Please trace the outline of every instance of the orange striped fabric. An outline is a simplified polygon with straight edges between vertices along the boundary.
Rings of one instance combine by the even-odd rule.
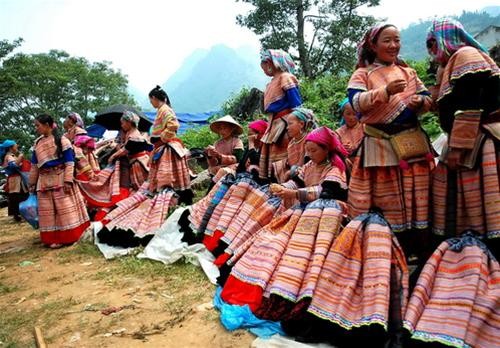
[[[335,239],[327,255],[316,285],[308,311],[318,317],[338,325],[348,330],[357,327],[375,324],[381,325],[387,330],[388,323],[392,315],[402,318],[406,307],[408,294],[408,270],[403,252],[386,221],[377,214],[363,214],[350,222]],[[397,312],[391,314],[390,303],[393,295],[399,295],[400,299]]]
[[[293,74],[286,72],[280,72],[275,75],[266,87],[266,90],[264,96],[264,110],[267,110],[270,104],[283,98],[286,90],[297,87],[299,83],[297,79]]]
[[[428,342],[435,342],[454,347],[482,347],[487,348],[500,346],[500,265],[486,248],[485,244],[468,234],[459,238],[450,239],[442,243],[429,259],[421,273],[409,302],[404,320],[404,326],[410,331],[413,339]]]
[[[440,162],[433,174],[433,190],[432,194],[433,214],[433,230],[435,234],[451,236],[462,230],[471,229],[490,237],[500,237],[500,170],[498,166],[500,162],[500,151],[491,138],[487,138],[482,147],[478,166],[472,169],[463,168],[456,171],[456,175],[451,178],[447,167],[444,163]],[[456,212],[451,211],[448,200],[450,180],[456,180]],[[447,219],[456,220],[456,228],[447,226]]]
[[[434,167],[434,162],[422,161],[409,163],[409,169],[403,169],[398,166],[378,167],[363,167],[361,156],[359,155],[354,158],[348,193],[349,215],[356,216],[367,212],[373,207],[379,207],[383,212],[384,216],[390,224],[394,232],[400,232],[411,228],[424,229],[429,227],[429,210],[431,178],[431,172]]]
[[[382,64],[375,63],[366,67],[357,69],[352,76],[348,84],[348,89],[354,89],[363,91],[354,95],[352,102],[354,111],[362,113],[361,122],[368,124],[386,124],[390,123],[398,117],[407,106],[412,96],[427,90],[418,77],[414,69],[395,64],[387,66]],[[407,83],[407,87],[403,92],[389,96],[386,91],[385,88],[388,83],[396,79],[404,79]],[[431,103],[430,97],[425,97],[423,105],[419,112],[424,112],[430,109]]]

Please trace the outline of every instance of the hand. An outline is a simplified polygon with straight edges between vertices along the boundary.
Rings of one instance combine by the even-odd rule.
[[[273,184],[275,183],[271,184],[270,185],[270,190],[272,194],[276,194],[280,192],[284,189],[284,187],[278,184]]]
[[[292,189],[283,188],[281,191],[275,193],[275,195],[283,199],[296,199],[297,197],[297,191]]]
[[[456,170],[459,166],[459,162],[461,158],[462,152],[460,149],[449,149],[447,155],[447,165],[449,169]]]
[[[112,164],[114,162],[115,158],[113,155],[111,155],[108,160],[108,164]]]
[[[390,82],[385,87],[387,92],[389,96],[399,93],[405,90],[407,86],[407,84],[406,80],[402,79],[397,79]]]
[[[72,184],[73,183],[65,182],[63,187],[64,193],[69,194],[71,192]]]
[[[423,103],[423,97],[419,95],[412,95],[409,102],[407,105],[408,108],[413,111],[418,111],[421,107]]]

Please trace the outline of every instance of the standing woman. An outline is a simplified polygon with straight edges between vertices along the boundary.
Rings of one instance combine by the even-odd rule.
[[[24,178],[21,174],[21,170],[24,158],[23,154],[18,154],[18,146],[16,142],[12,140],[6,140],[0,144],[0,160],[7,176],[7,182],[5,185],[5,190],[7,194],[8,204],[8,215],[13,216],[14,220],[18,222],[22,220],[19,214],[19,203],[27,199],[28,195],[28,191],[27,182],[24,182]]]
[[[414,70],[410,68],[398,58],[401,45],[399,31],[395,26],[388,24],[373,27],[365,35],[363,40],[358,46],[358,58],[357,67],[348,84],[348,96],[354,111],[361,114],[361,122],[365,124],[365,138],[354,159],[349,188],[348,202],[351,216],[355,217],[375,207],[379,208],[402,244],[408,257],[411,253],[417,254],[423,252],[417,248],[425,246],[423,241],[416,242],[415,238],[425,238],[429,223],[430,174],[434,164],[429,141],[419,124],[418,115],[428,111],[431,105],[429,94]]]
[[[433,178],[433,207],[434,213],[433,230],[436,234],[448,237],[459,235],[467,228],[492,238],[500,237],[500,193],[499,189],[500,171],[499,165],[500,149],[500,69],[488,55],[487,51],[465,31],[462,25],[454,20],[444,19],[433,23],[428,34],[427,45],[429,52],[440,64],[444,69],[437,99],[441,127],[448,135],[448,143],[441,156]]]
[[[32,157],[32,168],[30,174],[30,189],[37,192],[39,208],[39,223],[42,243],[52,248],[56,248],[66,244],[71,244],[77,241],[89,225],[89,218],[83,199],[78,188],[74,183],[74,153],[70,141],[65,137],[60,137],[57,130],[57,126],[52,117],[46,114],[42,114],[35,119],[36,132],[41,135],[35,141]]]
[[[179,128],[179,123],[173,110],[170,105],[170,101],[166,93],[159,85],[149,92],[149,98],[153,107],[157,109],[157,114],[151,132],[151,141],[154,146],[152,157],[149,179],[150,185],[148,190],[153,191],[170,188],[176,191],[179,196],[179,203],[192,204],[193,193],[190,187],[190,175],[187,160],[188,151],[177,136],[177,131]]]
[[[293,108],[300,106],[302,102],[297,79],[293,74],[295,70],[295,65],[288,53],[282,50],[267,49],[261,53],[261,67],[266,75],[273,78],[266,87],[264,94],[264,111],[269,114],[269,125],[261,141],[263,143],[259,167],[260,177],[266,179],[272,179],[272,164],[287,157],[288,136],[286,132],[287,125],[284,117],[292,112]]]
[[[126,110],[121,117],[121,127],[124,133],[124,141],[118,150],[110,156],[108,162],[112,163],[119,158],[126,160],[129,168],[130,186],[133,191],[137,191],[142,186],[143,182],[147,179],[149,171],[149,153],[153,147],[139,131],[137,128],[140,120],[139,116],[134,113]]]

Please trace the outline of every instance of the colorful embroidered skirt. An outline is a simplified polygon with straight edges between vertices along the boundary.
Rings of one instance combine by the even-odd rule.
[[[156,148],[153,152],[149,175],[150,189],[153,192],[166,187],[179,191],[190,189],[191,183],[190,178],[190,174],[187,160],[187,156],[179,156],[177,152],[170,146],[167,144]]]
[[[429,227],[429,207],[431,176],[431,172],[434,167],[434,162],[420,161],[409,164],[409,169],[403,169],[397,166],[363,167],[361,156],[357,155],[354,159],[348,193],[349,215],[354,217],[367,212],[372,208],[376,207],[382,210],[384,216],[390,224],[394,233],[412,229],[425,229]]]
[[[345,329],[350,330],[354,328],[376,324],[381,325],[386,331],[389,322],[396,318],[402,319],[407,302],[408,290],[408,270],[403,252],[389,226],[383,218],[376,214],[363,214],[350,222],[340,233],[333,242],[318,277],[308,312],[320,318],[335,324]]]
[[[404,326],[410,331],[413,339],[429,342],[436,342],[447,346],[460,347],[500,347],[500,266],[483,243],[470,233],[461,237],[449,239],[441,244],[427,262],[422,272],[409,302],[404,321]]]
[[[106,244],[125,247],[141,245],[146,245],[167,218],[170,208],[177,204],[177,195],[173,190],[167,189],[153,194],[147,190],[149,182],[145,182],[141,188],[131,196],[124,200],[118,203],[116,208],[108,214],[104,220],[105,226],[98,234],[100,241]]]
[[[47,245],[54,244],[70,244],[78,241],[85,230],[90,224],[84,200],[77,185],[73,184],[69,193],[65,193],[63,188],[37,192],[40,233],[42,243]]]
[[[492,139],[487,138],[480,151],[480,162],[476,169],[462,169],[455,171],[449,171],[446,165],[440,162],[434,172],[433,177],[433,230],[435,234],[451,237],[465,230],[470,229],[492,238],[500,237],[500,144],[495,144]]]

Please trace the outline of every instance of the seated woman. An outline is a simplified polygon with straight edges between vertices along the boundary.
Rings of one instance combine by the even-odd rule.
[[[28,184],[25,180],[22,174],[25,160],[23,154],[18,152],[18,146],[16,142],[12,140],[6,140],[0,144],[0,162],[7,176],[7,181],[4,187],[5,192],[7,193],[8,207],[8,216],[13,216],[14,220],[18,222],[22,220],[19,214],[19,203],[27,199],[28,197]]]
[[[244,153],[244,148],[243,143],[238,136],[243,133],[243,129],[239,123],[230,115],[227,115],[210,123],[210,129],[221,137],[214,145],[208,146],[205,150],[208,160],[208,170],[213,182],[216,182],[229,172],[233,172],[236,168],[237,163],[241,160]]]
[[[344,123],[341,127],[336,130],[337,135],[338,134],[343,145],[348,152],[350,157],[354,156],[364,137],[364,132],[362,124],[358,119],[357,116],[349,102],[348,97],[340,103],[340,112]]]
[[[108,163],[114,163],[115,160],[120,159],[127,163],[129,177],[130,187],[132,191],[137,191],[142,185],[147,178],[149,171],[149,152],[152,151],[153,147],[137,129],[139,122],[139,116],[132,112],[126,110],[121,117],[121,127],[123,132],[123,141],[119,146],[116,152],[112,154],[108,160]]]
[[[293,109],[292,113],[286,116],[287,129],[287,133],[290,138],[287,149],[287,157],[288,158],[272,163],[274,176],[280,184],[290,179],[290,169],[295,166],[296,167],[304,165],[305,153],[305,138],[309,130],[315,125],[314,116],[312,110],[300,107]]]
[[[301,284],[313,282],[315,271],[321,269],[322,262],[345,216],[345,205],[339,201],[347,199],[347,188],[344,158],[347,154],[335,133],[325,126],[311,132],[306,138],[306,152],[311,160],[300,169],[298,177],[281,185],[273,184],[270,191],[283,199],[296,197],[301,203],[280,214],[237,249],[227,265],[234,265],[221,294],[223,300],[231,304],[249,305],[252,311],[260,313],[262,317],[269,318],[268,313],[275,312],[278,317],[281,313],[280,308],[288,306],[287,301],[292,305],[300,298]],[[279,297],[271,298],[271,293]]]
[[[179,221],[179,225],[184,233],[184,240],[191,244],[201,242],[207,225],[212,216],[214,210],[219,204],[229,190],[229,186],[241,181],[258,183],[259,177],[259,168],[260,150],[262,144],[260,140],[268,125],[266,121],[262,120],[257,120],[249,123],[248,136],[248,148],[243,155],[236,169],[236,173],[226,174],[222,180],[218,180],[205,197],[203,198],[184,212]]]

